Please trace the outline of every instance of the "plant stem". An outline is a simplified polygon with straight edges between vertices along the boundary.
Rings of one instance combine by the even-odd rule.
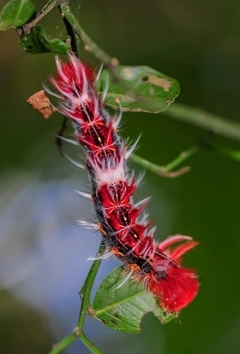
[[[101,260],[98,260],[94,261],[91,267],[87,277],[84,283],[82,288],[79,293],[79,294],[82,299],[81,309],[80,310],[78,322],[78,326],[79,328],[83,328],[84,323],[87,312],[88,307],[90,303],[90,297],[93,284],[97,273],[101,263]],[[100,245],[99,249],[98,254],[102,254],[105,248],[103,241]]]
[[[62,15],[63,22],[64,22],[67,33],[71,39],[71,49],[76,56],[79,57],[80,53],[79,48],[79,40],[78,36],[77,36],[75,31],[71,24],[63,13],[60,4],[58,7]]]
[[[172,172],[173,170],[193,155],[200,151],[200,147],[198,146],[194,146],[185,151],[181,152],[179,156],[175,159],[166,165],[164,166],[160,166],[150,162],[135,154],[132,154],[131,157],[132,160],[137,163],[149,170],[164,177],[175,178],[189,171],[191,167],[187,166],[186,166],[176,171]]]
[[[73,334],[66,336],[66,337],[56,344],[55,343],[54,348],[47,354],[57,354],[59,353],[67,347],[73,342],[76,340],[76,335],[74,334]]]
[[[175,103],[170,106],[167,110],[163,112],[163,114],[184,122],[189,123],[219,135],[236,140],[240,141],[240,124],[225,119],[216,115],[211,114],[201,109],[193,107]]]
[[[170,172],[176,168],[179,165],[189,158],[193,155],[200,151],[200,147],[198,146],[194,146],[185,151],[181,152],[179,156],[172,161],[166,165],[165,164],[164,168],[166,172]]]
[[[85,335],[83,332],[82,332],[80,336],[79,336],[81,340],[89,350],[92,354],[102,354],[102,352],[91,342],[89,340]]]
[[[69,7],[66,3],[63,2],[60,6],[62,12],[67,19],[68,21],[74,29],[76,33],[82,40],[85,45],[85,50],[94,53],[95,57],[97,58],[107,66],[114,75],[116,75],[116,71],[115,70],[117,66],[118,68],[119,62],[117,59],[110,56],[99,47],[98,46],[86,33],[80,25],[76,18],[74,16]],[[120,81],[123,80],[119,76]]]
[[[91,352],[91,353],[96,354],[101,354],[101,352],[86,336],[82,330],[85,320],[88,308],[90,304],[90,297],[93,285],[99,268],[101,263],[101,260],[97,260],[93,262],[93,263],[81,290],[80,290],[79,294],[82,300],[80,311],[79,315],[78,324],[79,333],[76,332],[76,333],[80,339]],[[102,254],[105,248],[105,246],[103,242],[101,242],[98,252],[98,254]]]
[[[84,324],[88,308],[90,304],[90,297],[94,281],[101,263],[101,260],[97,260],[93,262],[93,263],[81,290],[80,290],[79,294],[82,300],[79,316],[78,323],[78,327],[76,327],[73,334],[67,336],[54,346],[54,348],[47,354],[58,354],[75,340],[79,338],[90,351],[91,353],[96,354],[103,354],[86,336],[82,329],[83,329]],[[99,248],[98,253],[99,255],[104,251],[105,247],[102,241]]]
[[[23,27],[26,27],[27,27],[29,31],[44,17],[54,8],[58,6],[60,6],[60,4],[64,2],[67,3],[68,3],[68,0],[49,0],[47,3],[37,15],[33,20]],[[28,31],[26,29],[26,28],[25,28],[24,32]]]

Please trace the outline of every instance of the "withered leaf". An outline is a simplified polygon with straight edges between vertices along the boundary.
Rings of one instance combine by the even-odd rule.
[[[51,116],[52,113],[56,111],[56,109],[52,106],[50,101],[48,97],[46,95],[44,90],[40,90],[28,98],[27,101],[33,108],[43,115],[44,118],[47,119]]]

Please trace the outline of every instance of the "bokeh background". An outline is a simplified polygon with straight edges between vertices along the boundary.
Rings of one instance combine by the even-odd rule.
[[[56,114],[47,122],[26,103],[26,99],[41,88],[42,82],[48,82],[48,75],[54,71],[54,56],[50,54],[33,55],[24,53],[13,30],[0,33],[0,155],[0,350],[2,354],[25,353],[47,353],[53,344],[71,332],[77,322],[80,302],[78,294],[91,264],[86,258],[94,255],[101,239],[99,235],[76,225],[76,219],[91,219],[94,215],[91,204],[78,197],[72,188],[88,190],[89,183],[85,172],[77,171],[59,155],[53,142],[62,118]],[[234,354],[240,352],[240,263],[239,259],[240,245],[239,207],[240,191],[240,163],[214,152],[202,151],[187,162],[192,168],[191,172],[176,179],[165,179],[147,171],[144,182],[135,199],[153,195],[148,211],[159,227],[155,237],[162,239],[171,234],[180,233],[192,235],[201,245],[186,256],[186,264],[197,269],[200,276],[201,287],[197,299],[182,312],[179,320],[163,326],[150,313],[143,319],[141,335],[126,335],[109,330],[99,322],[89,319],[86,325],[86,333],[105,353],[196,354]],[[177,79],[182,87],[177,102],[200,107],[231,120],[240,121],[240,26],[239,22],[240,0],[180,0],[145,0],[139,1],[71,0],[74,13],[89,35],[105,50],[126,65],[147,65]],[[122,135],[133,140],[143,132],[137,154],[159,165],[167,164],[182,151],[193,145],[206,134],[203,130],[171,119],[163,114],[156,115],[125,113]],[[42,22],[50,35],[64,37],[64,28],[56,9]],[[95,290],[103,279],[117,264],[116,260],[103,261],[96,283]],[[79,341],[64,351],[69,354],[88,353]],[[240,144],[217,136],[216,143],[240,150]],[[63,145],[72,158],[79,154],[78,149]],[[82,56],[94,66],[100,65],[95,59],[83,52]],[[33,1],[39,10],[47,1]],[[139,166],[131,164],[137,172],[141,170]],[[6,1],[0,1],[1,9]]]

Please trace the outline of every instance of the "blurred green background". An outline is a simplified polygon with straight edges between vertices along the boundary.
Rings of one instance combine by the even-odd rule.
[[[55,135],[61,122],[61,117],[56,115],[47,122],[26,103],[26,99],[41,88],[42,82],[48,82],[48,77],[55,69],[53,54],[32,55],[23,52],[14,31],[0,32],[0,98],[1,135],[0,196],[0,334],[0,353],[47,353],[51,345],[70,333],[77,323],[79,307],[78,293],[90,264],[85,258],[94,255],[100,241],[99,236],[74,225],[74,220],[94,215],[91,206],[77,198],[67,185],[87,190],[90,186],[85,173],[77,171],[60,157],[54,144]],[[164,179],[147,171],[144,184],[138,192],[137,198],[153,195],[148,211],[158,226],[156,237],[162,239],[171,234],[180,233],[193,236],[201,245],[186,256],[186,264],[198,270],[201,284],[199,295],[182,313],[179,320],[163,326],[150,314],[143,319],[141,335],[127,335],[114,332],[93,320],[88,321],[86,331],[89,336],[105,353],[196,354],[234,354],[240,352],[240,264],[239,260],[240,244],[239,208],[240,186],[240,163],[213,152],[202,151],[187,162],[192,168],[191,172],[176,179]],[[177,79],[181,86],[181,94],[176,102],[200,107],[231,120],[240,121],[240,25],[239,20],[240,0],[223,1],[171,0],[114,1],[104,0],[71,0],[73,11],[88,34],[105,50],[126,65],[147,65]],[[203,130],[171,119],[165,115],[133,114],[125,114],[122,135],[133,140],[143,132],[137,154],[161,166],[171,161],[182,151],[193,145],[205,134]],[[54,11],[42,21],[50,35],[64,37],[64,30],[58,10]],[[240,144],[217,136],[214,142],[240,150]],[[117,264],[105,261],[100,272],[98,283]],[[80,343],[76,343],[65,351],[70,354],[88,352]],[[82,58],[89,61],[94,67],[100,64],[92,57],[82,53]],[[64,147],[72,157],[79,153],[74,148]],[[33,1],[39,10],[47,1]],[[142,170],[139,166],[131,164],[136,171]],[[0,9],[6,2],[0,1]]]

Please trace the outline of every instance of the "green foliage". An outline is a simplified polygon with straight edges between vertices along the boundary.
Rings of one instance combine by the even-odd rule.
[[[36,11],[34,5],[28,0],[11,0],[5,5],[0,14],[0,30],[6,30],[11,27],[19,27],[24,25],[25,24],[35,15]]]
[[[33,27],[30,33],[28,34],[22,34],[20,37],[20,43],[23,48],[28,52],[32,54],[38,54],[48,52],[52,52],[58,54],[66,54],[70,51],[70,46],[66,43],[63,41],[59,39],[52,39],[46,34],[45,29],[40,25],[36,25],[38,26]]]
[[[139,333],[141,330],[140,326],[142,318],[146,313],[151,312],[164,324],[168,322],[176,316],[166,314],[160,307],[153,295],[145,290],[141,284],[136,283],[131,280],[126,281],[122,286],[118,287],[125,279],[127,275],[124,272],[124,267],[119,267],[112,272],[104,279],[95,296],[92,306],[89,311],[90,315],[99,319],[107,326],[115,330],[127,333]]]
[[[153,113],[158,113],[165,110],[174,100],[180,94],[180,87],[177,81],[147,66],[119,66],[116,71],[122,79],[125,85],[121,85],[115,81],[113,77],[109,77],[108,71],[104,70],[101,74],[97,88],[100,92],[103,91],[107,81],[109,78],[109,87],[106,99],[105,104],[115,109],[119,109],[119,103],[124,111],[146,112]]]

